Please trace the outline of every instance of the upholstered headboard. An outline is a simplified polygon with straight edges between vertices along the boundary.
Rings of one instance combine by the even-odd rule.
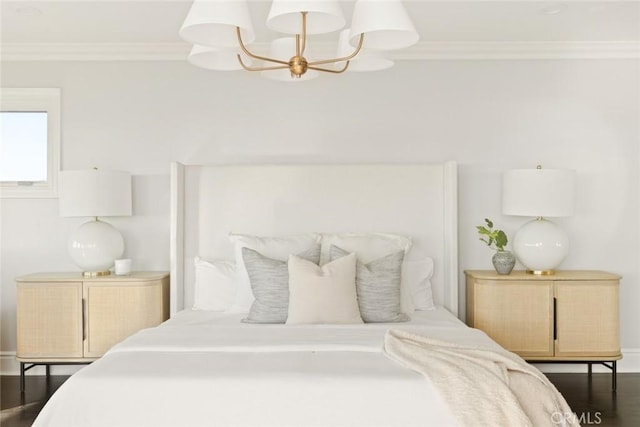
[[[408,258],[432,257],[435,265],[432,283],[435,302],[458,315],[457,228],[457,165],[453,162],[433,164],[383,165],[187,165],[172,163],[171,171],[171,314],[193,305],[194,270],[193,261],[195,256],[213,259],[233,259],[233,248],[227,236],[231,232],[268,236],[312,232],[385,232],[410,236],[413,240],[413,246]]]

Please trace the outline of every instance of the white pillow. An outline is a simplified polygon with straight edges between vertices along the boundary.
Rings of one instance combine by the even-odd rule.
[[[321,265],[330,261],[330,256],[331,244],[350,252],[355,252],[359,260],[365,264],[379,258],[404,249],[406,256],[412,245],[411,238],[399,235],[386,233],[345,233],[337,234],[323,233],[321,236],[322,249],[321,250]]]
[[[230,233],[229,237],[234,246],[234,250],[236,266],[236,297],[232,309],[233,311],[248,312],[254,300],[248,274],[245,267],[241,249],[244,247],[257,251],[266,257],[287,262],[289,255],[305,252],[319,244],[320,236],[315,233],[310,233],[297,235],[273,237],[257,236],[242,234]]]
[[[433,274],[434,263],[432,258],[425,258],[421,260],[416,260],[404,261],[402,268],[402,276],[410,286],[412,300],[415,310],[431,310],[435,308],[432,292],[431,282],[430,280]]]
[[[385,233],[350,233],[332,234],[322,233],[321,265],[330,260],[330,249],[332,244],[346,251],[355,253],[358,259],[365,264],[403,249],[405,253],[404,259],[407,260],[407,255],[412,245],[412,241],[410,237],[400,235]],[[414,305],[412,301],[411,285],[404,273],[401,280],[401,312],[410,316],[414,309]]]
[[[288,262],[289,278],[289,309],[286,324],[314,324],[325,323],[344,324],[363,323],[359,310],[356,289],[356,255],[353,253],[326,264],[321,267],[309,261],[291,255]]]
[[[235,263],[231,261],[219,260],[207,261],[197,256],[194,261],[195,269],[194,305],[193,310],[225,311],[233,305],[235,297],[236,291],[235,281],[236,273]]]

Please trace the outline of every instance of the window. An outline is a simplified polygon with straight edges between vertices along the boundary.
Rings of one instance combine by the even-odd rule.
[[[0,92],[0,195],[5,198],[36,198],[57,197],[57,178],[59,169],[60,131],[60,89],[12,88],[2,88]]]

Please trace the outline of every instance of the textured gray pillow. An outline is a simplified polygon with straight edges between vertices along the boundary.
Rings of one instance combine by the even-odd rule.
[[[254,250],[244,247],[242,251],[243,260],[248,274],[250,283],[255,300],[252,304],[248,317],[241,321],[248,323],[285,323],[287,319],[289,302],[289,283],[288,261],[269,258]],[[318,264],[320,257],[320,244],[306,251],[296,255],[301,258]]]
[[[356,264],[356,288],[359,308],[363,321],[367,323],[382,322],[402,322],[410,320],[409,316],[401,312],[400,299],[400,291],[402,264],[404,256],[404,251],[398,251],[372,261],[366,264],[358,260]],[[330,260],[336,260],[350,253],[334,245],[330,247]]]

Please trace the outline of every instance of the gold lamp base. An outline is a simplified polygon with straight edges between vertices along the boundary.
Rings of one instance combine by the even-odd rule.
[[[545,276],[550,275],[554,275],[555,273],[555,271],[551,270],[526,270],[526,273],[529,274]]]
[[[87,272],[86,271],[82,273],[82,276],[86,278],[91,278],[105,276],[111,275],[111,273],[108,269],[107,271]]]

